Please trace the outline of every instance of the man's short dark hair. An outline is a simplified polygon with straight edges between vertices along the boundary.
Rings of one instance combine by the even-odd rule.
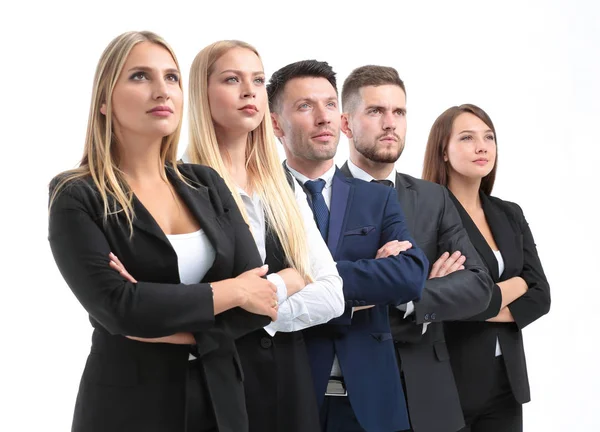
[[[406,95],[405,86],[396,69],[391,67],[372,65],[366,65],[353,70],[344,82],[342,90],[342,110],[345,112],[351,112],[354,110],[356,101],[358,101],[359,93],[360,89],[367,86],[396,85],[402,89]]]
[[[337,89],[335,73],[328,63],[315,60],[305,60],[292,63],[287,65],[273,73],[266,88],[269,102],[269,107],[271,112],[279,112],[280,108],[281,96],[287,83],[294,78],[313,77],[327,79],[334,88],[337,95]]]

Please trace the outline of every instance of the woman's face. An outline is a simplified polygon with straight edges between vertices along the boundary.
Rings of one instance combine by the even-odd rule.
[[[256,129],[264,118],[267,107],[267,95],[265,85],[265,77],[261,60],[254,52],[248,49],[236,47],[229,50],[214,63],[212,72],[208,79],[208,96],[211,114],[217,133],[223,133],[227,135],[247,133]]]
[[[160,45],[148,42],[141,42],[134,46],[129,55],[114,88],[112,96],[112,106],[113,120],[115,133],[120,140],[125,142],[129,139],[160,139],[173,133],[177,128],[182,117],[183,101],[182,90],[180,86],[180,73],[169,51]],[[101,113],[106,114],[106,106],[104,103],[101,108]]]
[[[488,175],[492,170],[494,166],[496,158],[496,145],[494,133],[483,121],[476,116],[470,113],[462,113],[455,119],[448,145],[444,154],[444,159],[450,166],[450,176],[457,174],[470,179],[480,179]]]

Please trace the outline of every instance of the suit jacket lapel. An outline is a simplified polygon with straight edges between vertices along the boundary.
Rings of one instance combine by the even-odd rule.
[[[211,201],[208,187],[197,183],[191,182],[193,187],[188,186],[176,175],[172,169],[167,168],[167,174],[173,186],[190,211],[199,223],[209,241],[215,250],[215,261],[205,276],[204,280],[218,280],[220,277],[220,263],[232,258],[225,256],[221,245],[223,241],[223,228],[219,223],[213,204]]]
[[[397,173],[395,186],[402,209],[404,213],[409,232],[415,236],[415,225],[414,221],[416,212],[417,197],[417,191],[412,187],[412,183],[408,181],[399,173]]]
[[[457,209],[461,218],[465,229],[472,243],[485,263],[494,282],[499,282],[499,273],[498,262],[492,250],[483,236],[467,212],[455,196],[448,189],[449,195]],[[497,236],[493,233],[495,240]]]
[[[502,255],[504,263],[504,270],[503,275],[499,277],[501,281],[513,276],[510,270],[518,266],[512,260],[517,256],[515,252],[515,234],[506,215],[503,210],[490,200],[488,196],[481,192],[480,197],[485,215],[495,240]]]
[[[347,180],[337,167],[332,182],[332,191],[330,207],[329,229],[328,234],[327,244],[334,259],[336,258],[336,253],[341,236],[342,230],[345,223],[346,210],[349,205],[352,198],[351,191],[353,187]]]

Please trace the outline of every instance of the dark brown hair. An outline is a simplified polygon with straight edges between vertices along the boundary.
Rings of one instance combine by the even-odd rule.
[[[465,104],[458,106],[454,106],[448,109],[438,117],[431,128],[427,144],[424,160],[422,178],[448,187],[449,162],[444,161],[444,157],[452,132],[454,122],[458,116],[464,113],[469,113],[474,115],[484,122],[494,133],[494,138],[497,144],[497,137],[495,128],[491,119],[485,111],[478,107],[472,104]],[[486,195],[490,195],[494,185],[497,167],[497,151],[496,158],[492,171],[482,179],[480,188]]]
[[[304,60],[289,64],[273,73],[266,87],[268,97],[270,112],[280,113],[280,104],[282,95],[286,84],[293,79],[298,78],[312,77],[317,78],[326,78],[335,90],[337,96],[337,86],[335,73],[330,65],[326,62],[314,60]]]
[[[342,91],[342,108],[344,112],[350,112],[355,109],[352,105],[359,95],[360,89],[367,86],[396,85],[400,87],[406,95],[405,85],[395,68],[390,67],[373,65],[366,65],[353,70],[346,79],[343,84]]]

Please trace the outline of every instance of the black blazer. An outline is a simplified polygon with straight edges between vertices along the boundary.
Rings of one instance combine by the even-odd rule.
[[[444,252],[460,250],[467,258],[465,265],[466,269],[441,278],[427,279],[420,301],[414,303],[415,309],[414,318],[403,319],[404,312],[390,307],[390,321],[397,354],[406,387],[406,395],[412,430],[419,432],[455,431],[464,426],[464,422],[457,390],[449,360],[443,329],[443,321],[465,319],[477,314],[486,309],[490,300],[493,284],[467,234],[458,214],[445,189],[439,185],[403,174],[397,173],[395,186],[408,228],[420,249],[425,253],[431,266]],[[346,163],[340,170],[348,176],[352,176]],[[422,323],[429,323],[425,335],[422,335]]]
[[[319,415],[312,379],[308,355],[302,331],[288,332],[277,332],[273,338],[262,328],[236,340],[236,344],[245,374],[244,385],[250,432],[311,432],[320,430]],[[269,273],[275,273],[289,266],[280,241],[274,231],[267,224],[265,245],[266,253],[265,263],[269,265]]]
[[[184,345],[146,343],[129,340],[124,335],[152,338],[183,332],[193,332],[197,342],[197,353],[207,381],[203,384],[207,408],[212,405],[219,431],[246,431],[248,427],[243,394],[243,375],[234,340],[269,323],[269,318],[251,314],[237,307],[214,317],[212,291],[207,283],[233,277],[262,263],[252,236],[223,180],[209,167],[183,164],[179,169],[193,188],[181,181],[170,167],[166,167],[166,173],[172,185],[196,218],[216,251],[216,258],[201,284],[180,285],[176,254],[165,235],[151,215],[134,196],[133,237],[123,214],[103,218],[102,200],[90,177],[71,182],[58,196],[50,210],[49,241],[56,262],[66,282],[89,314],[94,329],[91,350],[83,373],[76,404],[73,431],[185,431],[186,379],[190,346]],[[139,283],[129,283],[109,267],[108,253],[113,251]],[[51,194],[57,183],[57,177],[51,184]]]
[[[481,192],[480,196],[485,216],[504,260],[505,267],[502,275],[499,276],[498,263],[490,247],[468,214],[456,198],[450,194],[458,210],[468,234],[488,269],[495,283],[507,280],[516,276],[522,277],[528,285],[528,292],[508,306],[514,318],[515,323],[489,323],[484,320],[494,316],[499,312],[501,301],[501,293],[498,284],[494,286],[493,296],[488,309],[472,319],[481,321],[446,323],[445,329],[452,365],[464,411],[468,410],[488,394],[493,380],[496,338],[498,338],[512,391],[519,404],[530,401],[530,394],[521,329],[548,312],[550,307],[550,289],[540,261],[531,231],[521,209],[517,204],[488,196]]]

